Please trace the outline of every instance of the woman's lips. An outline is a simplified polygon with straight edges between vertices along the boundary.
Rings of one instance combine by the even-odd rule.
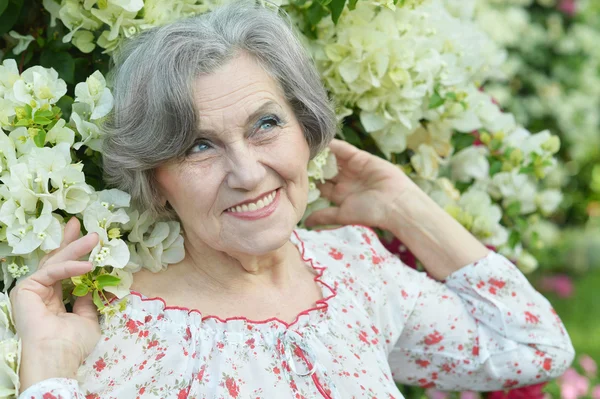
[[[241,212],[225,211],[226,214],[240,219],[249,220],[255,220],[267,217],[275,211],[279,203],[280,195],[280,189],[275,190],[275,197],[273,201],[268,205],[263,207],[263,208],[251,211],[250,210]]]

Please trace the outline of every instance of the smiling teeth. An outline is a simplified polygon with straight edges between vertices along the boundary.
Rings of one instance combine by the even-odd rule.
[[[243,212],[254,211],[265,207],[272,203],[275,198],[276,190],[270,194],[266,196],[254,203],[244,204],[244,205],[233,207],[226,210],[232,212]]]

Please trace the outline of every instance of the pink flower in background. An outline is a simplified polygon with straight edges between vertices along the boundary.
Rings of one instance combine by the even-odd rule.
[[[429,399],[449,399],[450,397],[449,393],[441,391],[434,389],[426,389],[426,394]]]
[[[558,274],[556,275],[543,277],[540,284],[542,290],[556,293],[556,294],[562,298],[567,298],[572,296],[574,288],[573,282],[569,276],[562,274]]]
[[[596,385],[593,389],[591,395],[592,399],[600,399],[600,385]]]
[[[498,391],[492,392],[488,395],[487,399],[544,399],[545,395],[542,391],[546,383],[537,384],[514,389],[507,392],[502,391]]]
[[[577,9],[577,4],[576,0],[561,0],[558,5],[558,10],[568,15],[568,16],[572,16],[576,13]]]
[[[561,399],[577,399],[587,394],[589,387],[589,383],[588,379],[584,376],[580,375],[575,369],[569,368],[558,380],[559,384],[561,387]]]
[[[411,268],[416,269],[417,265],[416,264],[417,260],[413,253],[404,245],[401,241],[394,237],[394,238],[390,243],[383,239],[381,241],[385,248],[392,253],[398,255],[402,262]]]
[[[579,360],[579,363],[582,368],[585,372],[588,377],[592,378],[596,376],[597,370],[597,365],[595,361],[588,355],[582,355]]]
[[[460,399],[478,399],[481,397],[476,392],[468,391],[464,391],[466,392],[461,392]]]

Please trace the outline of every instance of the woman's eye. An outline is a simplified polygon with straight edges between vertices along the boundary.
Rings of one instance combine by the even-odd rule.
[[[269,130],[278,125],[279,121],[276,119],[272,117],[262,119],[259,123],[259,127],[264,130]]]
[[[194,153],[206,151],[206,150],[211,148],[209,144],[207,142],[203,141],[198,141],[193,145],[189,151],[189,153]]]

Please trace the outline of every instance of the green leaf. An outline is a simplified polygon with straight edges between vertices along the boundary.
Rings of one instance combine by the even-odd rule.
[[[15,126],[19,127],[24,126],[28,126],[30,125],[32,121],[29,119],[23,118],[25,119],[21,119],[15,123]]]
[[[343,126],[341,134],[344,140],[353,145],[359,147],[361,146],[361,140],[358,134],[352,129],[346,126]]]
[[[58,72],[59,76],[68,83],[74,84],[75,63],[70,54],[66,52],[55,52],[45,49],[40,56],[40,64],[45,67],[49,68],[53,68]]]
[[[118,286],[121,280],[120,278],[112,275],[105,274],[97,277],[96,280],[98,288],[102,290],[103,289],[108,286]]]
[[[77,285],[73,291],[73,295],[80,297],[87,295],[89,291],[89,287],[87,285],[81,284],[79,285]]]
[[[3,35],[11,30],[17,21],[21,12],[23,4],[23,0],[18,0],[16,1],[6,1],[8,3],[0,16],[0,35]]]
[[[46,125],[52,122],[52,120],[48,118],[43,116],[38,116],[37,113],[33,120],[34,122],[35,123],[41,125]]]
[[[69,121],[74,100],[73,98],[67,95],[63,96],[63,98],[62,96],[56,104],[60,110],[61,111],[62,111],[60,116],[67,121]]]
[[[354,10],[356,7],[356,3],[357,5],[358,0],[349,0],[348,6],[350,10]]]
[[[338,21],[342,13],[346,3],[346,0],[332,0],[328,5],[328,7],[331,12],[332,19],[335,25]]]
[[[491,161],[489,173],[490,173],[490,176],[492,176],[498,173],[502,170],[502,162],[496,159],[495,159]]]
[[[2,14],[7,7],[9,3],[8,0],[0,0],[0,15],[2,15]]]
[[[38,131],[36,135],[34,136],[33,140],[36,145],[37,146],[41,148],[44,147],[45,143],[46,131],[43,129],[38,129]]]
[[[36,117],[40,117],[51,118],[54,116],[54,112],[51,110],[44,110],[42,111],[37,111],[36,113]]]
[[[509,217],[513,218],[518,216],[520,214],[521,208],[521,203],[518,201],[517,201],[510,203],[506,208],[506,213]]]
[[[435,90],[430,99],[429,102],[428,108],[430,109],[434,109],[444,104],[445,100],[445,99],[441,97],[437,90]]]
[[[528,166],[520,168],[519,173],[522,174],[531,174],[535,172],[535,167],[532,165],[528,165]]]
[[[513,230],[510,235],[508,241],[508,243],[509,247],[514,248],[521,240],[521,235],[518,231],[514,230]]]
[[[100,297],[99,292],[98,290],[94,290],[92,295],[94,304],[95,304],[98,309],[103,309],[105,306],[103,302]]]
[[[474,143],[476,138],[475,135],[467,133],[457,133],[452,136],[451,142],[454,148],[455,148],[455,153],[467,147],[470,147]]]

